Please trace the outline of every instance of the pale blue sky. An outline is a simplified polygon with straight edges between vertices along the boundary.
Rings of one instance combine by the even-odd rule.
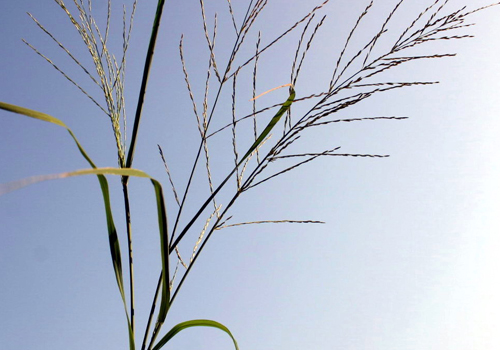
[[[204,317],[224,323],[234,334],[242,350],[301,349],[332,350],[491,350],[500,348],[500,308],[498,276],[500,240],[499,175],[499,40],[498,7],[475,14],[470,21],[478,24],[466,30],[477,38],[422,45],[414,54],[458,53],[458,57],[407,64],[388,71],[379,81],[441,81],[439,85],[392,90],[337,113],[336,117],[409,116],[409,120],[338,123],[318,129],[298,145],[301,152],[320,151],[341,145],[344,153],[391,154],[384,159],[332,157],[322,158],[246,193],[232,210],[233,222],[282,219],[327,221],[325,225],[264,225],[236,227],[215,232],[172,307],[164,332],[178,322]],[[0,349],[126,349],[127,345],[126,322],[111,266],[102,201],[95,177],[81,177],[37,184],[0,197]],[[98,166],[116,166],[116,153],[109,119],[20,40],[26,38],[89,89],[93,86],[24,12],[29,11],[86,63],[91,63],[71,24],[53,1],[25,0],[0,3],[0,100],[52,114],[69,125]],[[179,191],[183,186],[200,139],[178,57],[178,41],[183,32],[186,63],[200,110],[208,57],[201,25],[198,0],[167,1],[141,127],[134,166],[163,181],[171,214],[175,207],[156,144],[162,144]],[[34,175],[58,173],[87,167],[67,132],[57,127],[0,110],[0,184]],[[158,234],[153,191],[148,181],[134,179],[130,182],[135,245],[138,340],[142,334],[159,270]],[[299,97],[324,90],[349,31],[369,1],[333,0],[315,17],[327,16],[302,70],[296,89]],[[130,130],[155,3],[142,0],[138,5],[127,66],[127,107]],[[300,30],[260,58],[258,93],[289,82],[290,67]],[[273,0],[256,23],[265,44],[311,10],[318,2]],[[232,349],[228,336],[215,329],[192,328],[181,333],[164,349]],[[205,2],[210,29],[215,10],[219,15],[216,58],[222,67],[234,36],[225,0]],[[397,0],[377,0],[346,54],[354,54],[379,25]],[[214,180],[218,183],[233,165],[230,131],[215,142],[211,151]],[[433,1],[407,0],[388,29],[399,31]],[[109,178],[122,248],[126,248],[119,178]],[[251,111],[251,80],[241,77],[237,113]],[[200,166],[200,183],[193,187],[187,214],[205,200],[208,189]],[[226,90],[214,126],[230,121],[230,90]],[[260,107],[286,100],[286,88],[258,99]],[[251,55],[258,31],[252,30],[238,63]],[[120,1],[114,2],[114,33],[120,35]],[[232,0],[237,20],[241,21],[247,1]],[[443,11],[453,12],[471,1],[451,0]],[[181,250],[188,257],[199,231],[194,231]],[[93,0],[96,13],[106,11],[101,1]],[[475,0],[476,7],[489,3],[485,0]],[[244,139],[240,140],[240,154],[244,153]]]

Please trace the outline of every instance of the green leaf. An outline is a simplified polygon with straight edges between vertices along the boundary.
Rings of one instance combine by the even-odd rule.
[[[169,250],[168,227],[165,204],[164,203],[164,198],[161,185],[155,180],[151,179],[155,187],[155,191],[157,200],[157,205],[158,217],[160,232],[160,239],[162,263],[162,295],[161,302],[157,319],[157,325],[161,326],[165,320],[170,307],[170,288],[169,265]]]
[[[236,350],[239,350],[237,343],[235,339],[227,327],[216,321],[210,320],[198,319],[200,320],[193,320],[180,323],[173,327],[153,348],[153,350],[158,350],[161,348],[169,341],[178,333],[186,328],[202,326],[205,327],[212,327],[217,328],[227,333],[231,338],[234,344]]]
[[[105,179],[103,175],[112,175],[147,178],[151,180],[155,190],[161,247],[162,265],[163,278],[162,283],[162,298],[157,323],[162,324],[166,318],[170,305],[169,273],[168,228],[166,210],[161,183],[156,180],[143,171],[137,169],[123,168],[110,168],[98,168],[86,169],[63,173],[37,176],[15,181],[5,184],[0,184],[0,195],[13,191],[32,184],[44,181],[86,175],[96,175],[101,176]],[[113,260],[115,271],[122,272],[121,265],[119,256],[115,256],[115,252],[119,250],[118,239],[116,234],[116,241],[112,242],[110,241]],[[122,279],[119,280],[119,287],[125,304],[124,290]],[[102,191],[106,201],[109,202],[109,192],[107,187]]]
[[[117,233],[113,218],[109,192],[109,187],[105,176],[101,175],[97,175],[103,197],[105,209],[110,250],[114,272],[121,297],[124,305],[128,326],[129,340],[130,350],[135,350],[135,344],[134,336],[130,321],[129,315],[127,310],[123,279],[120,247]],[[0,109],[23,115],[60,126],[64,128],[68,131],[75,142],[81,154],[93,168],[97,167],[87,154],[79,142],[74,134],[65,123],[58,119],[47,114],[11,104],[0,102]],[[29,183],[24,184],[18,181],[5,185],[0,185],[0,195],[11,191],[29,184]]]
[[[242,163],[264,140],[270,132],[289,108],[294,101],[296,95],[295,91],[292,86],[290,90],[290,94],[288,98],[285,102],[280,109],[271,120],[266,127],[259,136],[239,162],[238,166],[242,164]]]
[[[170,248],[171,253],[179,243],[190,228],[205,209],[226,183],[236,171],[238,168],[252,153],[264,140],[277,123],[290,107],[294,101],[296,94],[292,86],[290,89],[290,95],[259,136],[251,146],[235,167],[209,197],[190,221],[184,228],[179,235],[173,242]]]

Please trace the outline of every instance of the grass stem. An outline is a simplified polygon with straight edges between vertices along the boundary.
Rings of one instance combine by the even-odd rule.
[[[133,256],[133,242],[132,238],[131,215],[130,206],[129,201],[128,184],[123,177],[122,179],[122,184],[124,199],[127,232],[128,252],[129,278],[130,304],[130,319],[132,332],[136,331],[135,330],[135,307],[134,284],[134,279]]]

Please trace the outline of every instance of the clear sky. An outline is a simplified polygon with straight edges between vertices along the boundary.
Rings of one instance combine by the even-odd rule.
[[[193,269],[171,309],[164,332],[178,322],[202,318],[220,321],[233,332],[242,350],[308,349],[323,350],[491,350],[500,348],[499,223],[500,133],[499,6],[471,15],[474,26],[442,35],[474,34],[474,39],[429,42],[404,55],[459,54],[455,57],[413,62],[391,69],[368,82],[441,81],[439,85],[406,87],[382,93],[328,117],[334,119],[392,116],[410,117],[404,120],[373,120],[312,127],[287,153],[321,152],[341,145],[340,153],[391,155],[387,158],[322,157],[246,192],[230,211],[231,223],[264,220],[323,220],[326,224],[261,224],[216,230]],[[127,349],[125,316],[111,266],[102,200],[96,179],[89,176],[40,183],[0,197],[0,349]],[[74,28],[53,0],[2,1],[0,5],[0,100],[48,113],[64,121],[72,129],[98,166],[116,166],[116,150],[110,119],[54,69],[20,40],[24,37],[102,102],[98,88],[25,13],[31,13],[90,68],[92,63]],[[147,96],[134,165],[163,182],[172,226],[177,210],[156,144],[162,146],[179,193],[184,188],[200,138],[179,59],[179,39],[183,32],[185,60],[198,109],[202,109],[208,57],[198,0],[167,1]],[[35,175],[59,173],[88,167],[67,132],[56,126],[0,110],[0,184]],[[305,60],[296,86],[297,98],[325,91],[350,30],[370,1],[332,0],[317,13],[307,33],[326,15]],[[140,344],[160,266],[157,223],[153,190],[147,179],[130,180],[135,256],[137,335]],[[273,0],[261,13],[236,59],[234,69],[253,54],[259,29],[264,46],[309,12],[319,1]],[[156,1],[142,1],[138,4],[127,61],[126,98],[129,136]],[[257,94],[290,82],[290,70],[303,24],[258,59]],[[219,67],[224,67],[236,36],[225,0],[205,1],[208,30],[213,31],[214,13],[219,13],[215,55]],[[377,32],[397,1],[376,0],[346,49],[344,64]],[[177,335],[167,349],[232,349],[228,336],[216,329],[191,328]],[[394,15],[372,55],[383,54],[415,17],[435,0],[406,0]],[[215,185],[234,167],[231,128],[211,139],[211,167]],[[181,223],[185,223],[209,193],[204,165],[200,166]],[[251,66],[237,78],[236,117],[252,111]],[[120,182],[118,177],[108,177],[123,253],[126,249]],[[231,81],[214,115],[212,130],[231,122]],[[119,57],[121,32],[121,0],[113,2],[110,46]],[[238,124],[238,152],[244,155],[253,134],[251,122]],[[285,101],[288,89],[280,89],[257,99],[258,109]],[[201,219],[180,250],[188,258],[206,217]],[[93,8],[99,25],[105,26],[106,2],[94,0]],[[248,1],[232,0],[236,23],[240,26]],[[442,15],[458,10],[472,1],[450,0],[442,11]],[[212,70],[208,104],[213,104],[218,83]],[[258,116],[261,129],[273,115],[272,111]],[[293,118],[298,119],[305,108],[293,105]],[[281,136],[282,123],[273,132],[270,144]],[[279,160],[269,166],[267,176],[280,169]],[[474,0],[474,6],[487,5],[487,0]],[[226,202],[228,193],[222,193],[220,205]],[[133,1],[126,1],[128,15]]]

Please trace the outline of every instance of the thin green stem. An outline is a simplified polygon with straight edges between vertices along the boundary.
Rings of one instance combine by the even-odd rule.
[[[147,339],[151,325],[155,310],[157,301],[160,293],[161,285],[163,277],[163,270],[160,274],[155,293],[151,307],[150,314],[148,320],[148,321],[142,343],[141,350],[145,350],[146,346]]]
[[[152,63],[156,42],[164,5],[166,0],[158,0],[156,13],[153,24],[151,36],[145,62],[140,91],[135,116],[134,123],[130,145],[125,166],[127,168],[131,168],[132,166],[136,142],[139,128],[149,75],[150,70]],[[128,189],[128,177],[122,177],[122,183],[124,196],[128,245],[129,269],[130,306],[130,313],[132,334],[133,332],[134,334],[135,324],[134,280],[133,265],[133,254],[132,237],[131,220],[129,200]]]
[[[148,347],[148,350],[151,350],[157,337],[159,334],[160,328],[161,330],[161,325],[157,324],[156,324],[154,329],[153,332],[152,337],[150,343]],[[160,273],[160,277],[162,277],[163,273]]]
[[[132,333],[135,329],[135,308],[134,285],[133,255],[132,234],[131,219],[128,189],[128,185],[126,181],[122,177],[122,183],[124,199],[126,220],[127,233],[128,249],[129,278],[130,302],[130,318]]]

